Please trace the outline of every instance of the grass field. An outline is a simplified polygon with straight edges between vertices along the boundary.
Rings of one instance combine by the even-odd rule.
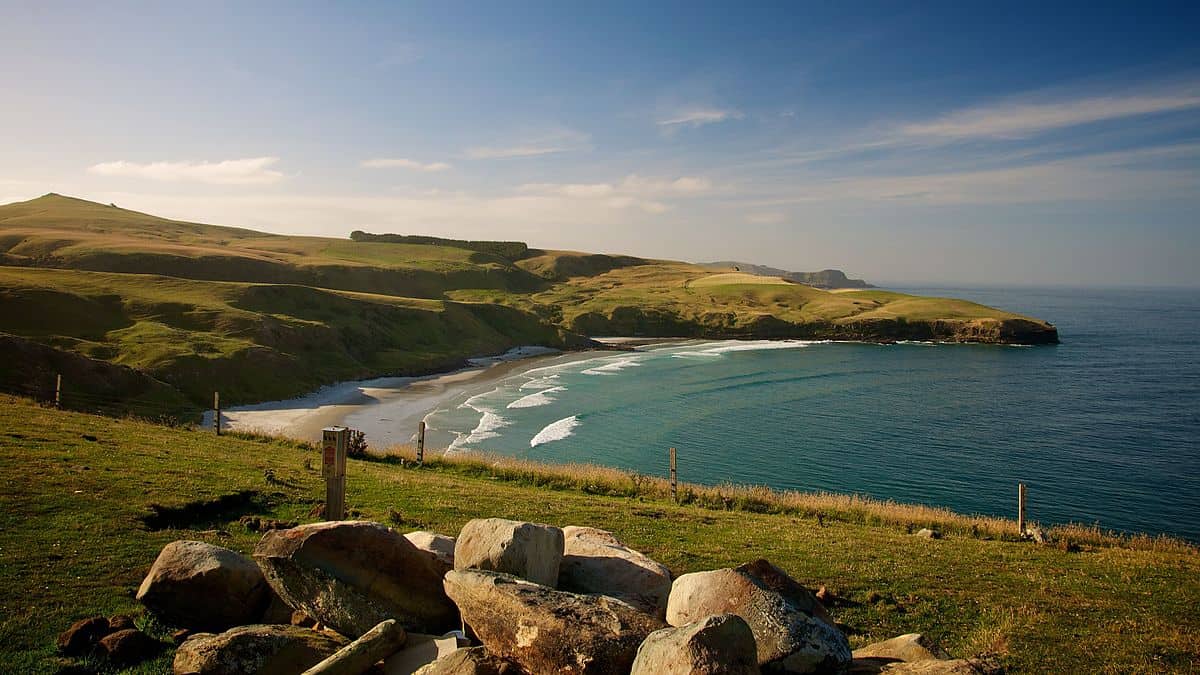
[[[847,601],[830,608],[837,620],[851,627],[854,646],[914,630],[931,634],[957,656],[983,655],[1019,672],[1172,672],[1200,670],[1200,554],[1173,541],[1140,542],[1139,547],[1088,544],[1076,552],[992,536],[987,527],[1008,527],[999,520],[971,536],[968,520],[942,512],[818,496],[793,505],[819,506],[820,519],[800,509],[777,514],[728,490],[723,500],[697,494],[688,505],[676,505],[663,496],[660,482],[599,469],[550,470],[530,465],[493,466],[490,462],[429,463],[422,470],[390,462],[351,460],[348,469],[348,506],[360,517],[390,524],[403,531],[425,528],[453,535],[469,518],[495,516],[607,528],[680,574],[767,557],[808,586],[826,585]],[[200,539],[248,552],[259,537],[236,522],[244,514],[305,521],[322,494],[315,451],[293,442],[212,435],[206,432],[50,410],[17,399],[0,398],[0,479],[0,653],[9,672],[53,672],[59,665],[53,654],[53,635],[79,617],[138,609],[130,596],[163,544],[179,538]],[[243,506],[154,530],[146,527],[150,506],[181,507],[241,491],[257,494]],[[910,526],[942,522],[948,535],[939,541],[908,535]],[[168,654],[138,672],[161,672],[170,663]]]

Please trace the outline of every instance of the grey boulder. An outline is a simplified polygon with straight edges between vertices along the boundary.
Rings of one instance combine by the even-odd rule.
[[[617,598],[660,618],[664,617],[671,586],[671,575],[668,569],[640,552],[628,548],[610,532],[594,528],[569,526],[564,529],[564,551],[558,579],[558,588],[577,593],[601,594]]]
[[[496,518],[470,520],[462,529],[456,541],[454,552],[454,570],[477,569],[507,573],[552,588],[557,584],[564,546],[563,530],[547,525]]]
[[[639,646],[650,633],[663,627],[662,622],[618,600],[604,596],[572,594],[536,584],[502,573],[474,570],[456,570],[447,574],[445,581],[446,592],[457,604],[464,620],[490,653],[510,659],[531,673],[628,674]]]
[[[173,675],[270,675],[302,672],[335,653],[348,643],[340,637],[300,627],[280,625],[250,625],[234,628],[220,634],[198,633],[191,636],[178,647],[173,664]]]
[[[457,626],[457,612],[442,588],[442,568],[399,533],[377,523],[353,521],[319,523],[268,532],[255,548],[254,556],[271,587],[290,607],[301,610],[321,624],[347,636],[357,637],[383,621],[393,619],[407,631],[439,633]]]
[[[232,550],[199,541],[175,541],[164,547],[140,586],[136,598],[149,610],[169,624],[196,630],[221,630],[238,625],[257,622],[270,599],[269,589],[259,567],[250,559]]]
[[[630,675],[756,675],[760,673],[754,636],[748,624],[741,617],[731,614],[710,616],[685,626],[663,629],[650,634],[639,648]]]

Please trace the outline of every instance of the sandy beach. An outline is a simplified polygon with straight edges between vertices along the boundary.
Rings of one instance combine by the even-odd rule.
[[[302,397],[230,408],[222,411],[222,423],[225,428],[242,431],[254,431],[309,441],[319,441],[322,428],[343,425],[350,416],[370,411],[373,406],[388,403],[389,420],[395,428],[412,429],[414,436],[419,421],[441,402],[456,395],[468,387],[474,387],[502,378],[517,369],[531,367],[531,362],[560,355],[559,351],[537,346],[517,347],[499,356],[472,358],[468,367],[451,372],[420,377],[387,377],[333,384]],[[204,421],[206,427],[212,424],[212,412],[207,412]]]

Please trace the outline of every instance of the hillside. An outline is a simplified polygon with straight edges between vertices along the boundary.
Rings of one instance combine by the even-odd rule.
[[[934,340],[1031,343],[1057,342],[1057,330],[1045,322],[966,302],[869,290],[832,293],[780,277],[711,270],[692,264],[627,256],[533,249],[520,242],[487,242],[355,232],[353,239],[287,236],[165,219],[116,207],[53,194],[0,207],[0,334],[35,362],[0,370],[0,383],[10,391],[44,390],[68,353],[76,358],[70,371],[95,371],[109,365],[130,367],[148,379],[122,398],[141,396],[164,408],[178,408],[179,398],[203,407],[218,389],[227,405],[295,396],[334,381],[388,374],[420,374],[453,368],[475,355],[498,353],[524,343],[571,349],[590,345],[589,336],[758,337],[865,340]],[[101,395],[86,388],[79,395]]]
[[[1169,672],[1200,668],[1200,619],[1193,610],[1200,601],[1200,558],[1194,549],[1167,541],[1147,541],[1144,549],[1099,541],[1076,547],[1045,547],[994,533],[1016,528],[1011,521],[973,520],[933,510],[812,495],[791,511],[732,490],[683,487],[686,504],[674,505],[658,483],[608,470],[507,465],[490,461],[428,462],[423,470],[388,462],[349,460],[347,505],[358,518],[380,521],[403,531],[422,529],[454,534],[472,517],[506,517],[560,525],[587,524],[609,530],[679,574],[768,558],[808,587],[828,586],[841,599],[829,608],[855,646],[913,631],[929,634],[956,656],[981,656],[1018,672]],[[131,595],[163,545],[177,539],[199,539],[249,553],[260,536],[238,522],[245,515],[309,523],[322,494],[318,454],[311,448],[290,442],[229,436],[53,410],[0,396],[0,423],[6,431],[0,467],[0,651],[6,672],[49,673],[59,669],[52,642],[57,633],[79,617],[141,610]],[[926,525],[940,528],[946,537],[935,541],[907,534]],[[162,672],[170,662],[170,651],[137,672]],[[169,627],[141,621],[164,638]]]

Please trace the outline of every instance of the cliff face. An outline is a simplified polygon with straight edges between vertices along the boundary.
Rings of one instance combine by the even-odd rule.
[[[768,315],[760,315],[749,321],[740,320],[735,315],[715,312],[692,318],[683,318],[671,313],[625,306],[615,309],[608,316],[594,312],[578,315],[568,328],[580,334],[595,336],[614,335],[656,337],[732,338],[838,340],[871,342],[924,341],[1028,345],[1055,344],[1059,342],[1057,330],[1053,325],[1025,319],[939,319],[935,320],[871,319],[793,323]]]

